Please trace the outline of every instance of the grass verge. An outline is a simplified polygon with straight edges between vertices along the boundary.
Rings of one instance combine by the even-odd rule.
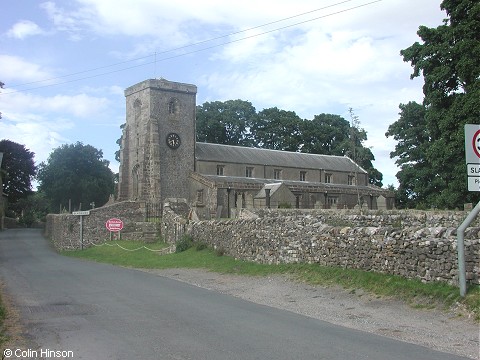
[[[4,344],[6,343],[9,338],[7,331],[8,331],[6,324],[5,325],[7,314],[7,308],[4,303],[3,298],[3,287],[0,283],[0,349],[3,349]]]
[[[454,306],[461,307],[474,316],[476,321],[480,321],[480,286],[470,286],[466,298],[460,297],[458,288],[442,282],[424,283],[418,280],[413,280],[391,275],[337,267],[326,267],[315,264],[288,264],[274,265],[260,264],[239,260],[226,256],[218,256],[220,253],[204,247],[192,247],[185,251],[160,256],[156,253],[142,247],[143,244],[150,249],[161,249],[168,246],[163,243],[145,244],[129,241],[118,241],[99,247],[93,247],[83,250],[62,252],[63,255],[134,268],[155,269],[178,268],[199,268],[221,273],[227,273],[252,276],[261,276],[277,274],[284,274],[313,285],[332,286],[340,286],[354,293],[360,289],[371,294],[381,297],[390,297],[404,301],[417,308],[439,308],[448,309]]]

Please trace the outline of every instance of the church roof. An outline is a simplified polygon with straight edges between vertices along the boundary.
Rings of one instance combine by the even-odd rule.
[[[208,161],[222,163],[237,163],[253,165],[262,165],[308,169],[321,169],[333,171],[339,171],[367,173],[364,169],[347,157],[343,156],[323,155],[265,149],[227,145],[196,142],[196,160],[201,161]]]

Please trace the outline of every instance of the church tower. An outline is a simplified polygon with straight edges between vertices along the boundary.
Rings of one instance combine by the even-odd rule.
[[[189,194],[188,179],[189,174],[194,171],[195,161],[195,132],[196,86],[192,85],[168,81],[164,79],[150,79],[132,86],[125,90],[126,103],[126,121],[121,140],[118,201],[133,200],[161,203],[167,198],[188,198]]]

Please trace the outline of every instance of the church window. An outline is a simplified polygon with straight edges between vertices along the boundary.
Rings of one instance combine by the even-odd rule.
[[[137,164],[133,167],[132,172],[132,194],[134,199],[137,199],[139,195],[139,165]]]
[[[305,171],[300,171],[300,181],[306,181],[306,176],[307,172]]]
[[[178,111],[178,100],[174,98],[171,98],[168,104],[168,110],[169,114],[176,114]]]
[[[332,183],[332,174],[330,173],[326,173],[325,176],[325,183]]]
[[[134,108],[134,112],[135,120],[136,118],[137,120],[141,113],[141,106],[142,104],[140,100],[138,99],[137,98],[134,102],[133,106]]]
[[[274,179],[281,179],[281,175],[282,171],[281,169],[274,169],[274,174],[273,174]]]
[[[246,167],[246,171],[245,176],[249,178],[252,178],[253,176],[253,172],[254,168],[252,167]]]
[[[217,175],[222,176],[224,175],[224,165],[217,165]]]

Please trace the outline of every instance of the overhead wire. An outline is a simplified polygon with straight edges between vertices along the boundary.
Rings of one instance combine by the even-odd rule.
[[[167,50],[146,56],[128,60],[121,62],[81,71],[65,75],[37,81],[13,85],[18,87],[38,83],[55,80],[82,74],[99,70],[149,58],[154,57],[154,61],[152,61],[97,74],[55,83],[38,86],[25,89],[19,89],[0,93],[0,96],[20,92],[35,90],[43,88],[57,86],[65,84],[89,79],[104,76],[137,68],[189,55],[227,45],[279,31],[324,18],[336,15],[374,4],[383,0],[375,0],[352,7],[310,19],[298,22],[248,36],[186,52],[158,59],[157,56],[160,54],[164,54],[185,49],[243,33],[284,21],[342,4],[353,1],[354,0],[346,0],[341,2],[317,9],[253,27],[225,35]]]
[[[239,34],[274,24],[309,14],[347,3],[355,0],[346,0],[320,8],[312,10],[285,18],[245,29],[208,39],[162,51],[157,51],[153,54],[148,55],[127,60],[120,62],[84,70],[72,73],[45,79],[10,85],[11,87],[15,87],[28,85],[43,82],[50,81],[72,76],[95,71],[128,63],[145,59],[168,53],[196,46],[217,40]]]

